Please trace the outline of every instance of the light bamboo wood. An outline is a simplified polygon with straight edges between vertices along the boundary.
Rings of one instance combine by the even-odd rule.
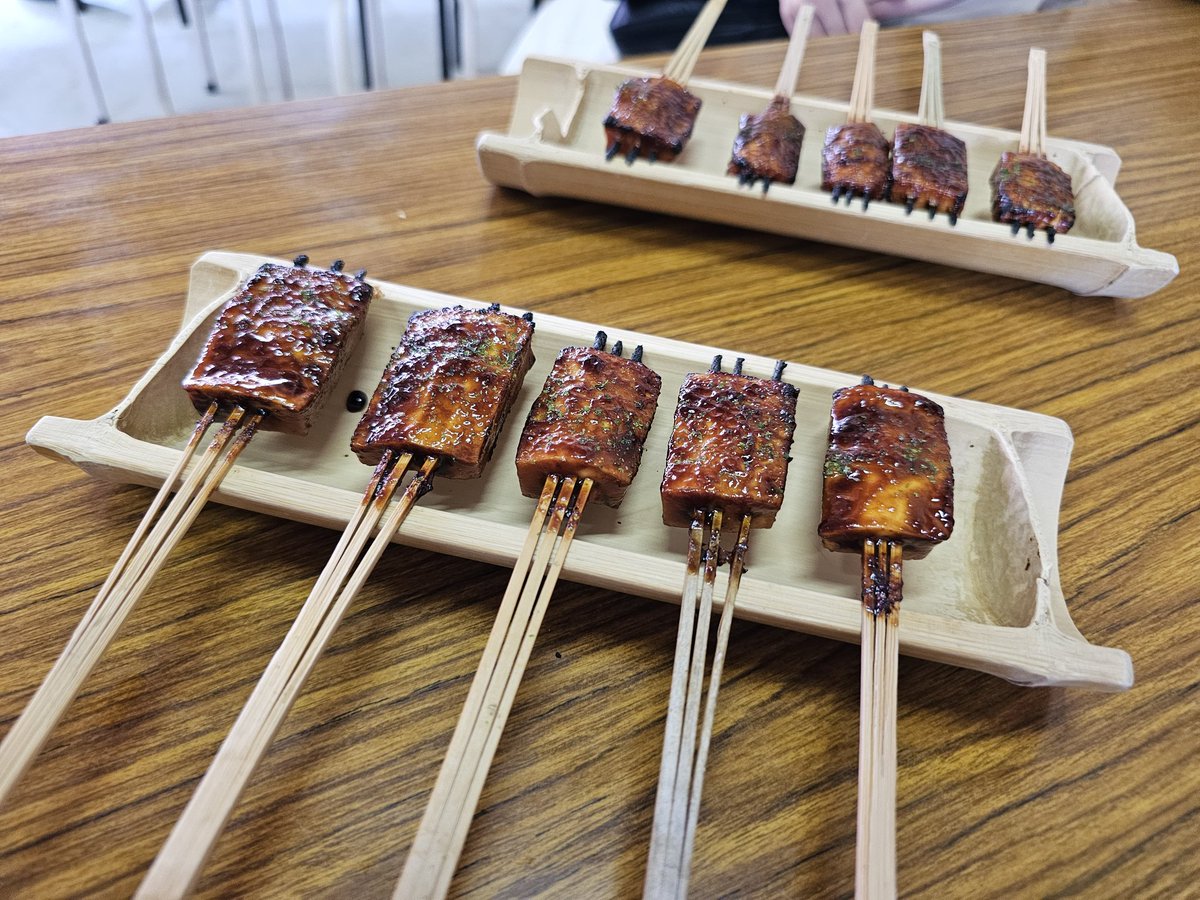
[[[51,669],[25,709],[0,744],[0,806],[32,762],[136,604],[256,431],[263,413],[246,414],[240,406],[234,410],[173,496],[166,502],[211,423],[216,411],[212,406],[197,423],[183,451],[100,590]]]
[[[592,480],[548,476],[520,556],[516,564],[448,750],[394,894],[397,900],[429,900],[446,896],[494,754],[550,600],[592,488]]]
[[[1043,48],[1031,48],[1029,52],[1026,96],[1019,148],[1020,153],[1030,153],[1042,156],[1046,156],[1046,54]]]
[[[289,260],[299,251],[358,259],[383,283],[536,309],[539,333],[552,319],[595,323],[767,359],[785,358],[802,395],[798,442],[825,431],[812,408],[833,389],[798,366],[886,378],[983,403],[951,406],[952,442],[999,407],[1031,409],[1069,422],[1074,441],[1021,421],[1007,422],[1042,530],[1057,532],[1048,595],[1061,585],[1075,625],[1090,640],[1130,651],[1139,685],[1122,694],[1030,689],[966,669],[916,659],[950,632],[973,659],[1002,646],[1024,661],[1031,639],[1054,649],[1072,627],[1051,598],[1025,627],[944,618],[935,596],[908,592],[901,635],[904,694],[897,860],[900,885],[915,898],[985,889],[996,896],[1186,897],[1195,869],[1194,661],[1200,619],[1191,613],[1200,542],[1190,540],[1197,423],[1185,396],[1200,365],[1195,335],[1200,191],[1178,123],[1195,119],[1190,84],[1200,81],[1200,18],[1188,0],[1093,1],[1056,12],[940,24],[948,114],[1019,137],[1028,47],[1045,47],[1052,65],[1055,160],[1062,135],[1117,147],[1124,158],[1116,187],[1136,217],[1139,242],[1179,255],[1180,275],[1146,302],[1083,301],[1042,284],[669,216],[497,189],[479,176],[473,143],[480,129],[507,132],[519,80],[491,78],[188,116],[185,129],[160,120],[0,140],[0,195],[10,233],[0,247],[5,309],[0,371],[0,584],[0,738],[9,730],[83,614],[155,491],[174,463],[191,423],[156,434],[116,407],[178,330],[191,265],[205,248],[232,248]],[[270,433],[259,433],[146,595],[0,814],[0,884],[20,897],[132,896],[338,539],[369,472],[338,474],[353,420],[335,394],[308,451],[296,445],[279,482],[259,477],[278,451]],[[327,649],[206,866],[196,897],[388,896],[416,829],[531,514],[501,444],[482,486],[501,550],[482,549],[489,533],[439,488],[419,504],[400,533],[417,546],[385,554]],[[599,541],[642,536],[638,508],[616,514],[591,501],[521,685],[453,883],[452,896],[627,898],[641,893],[678,607],[572,574],[576,559],[615,569]],[[691,886],[692,896],[819,897],[853,890],[860,621],[853,554],[794,559],[809,592],[768,603],[776,535],[803,555],[814,527],[815,456],[794,460],[780,523],[754,536],[730,642]],[[745,110],[765,104],[784,55],[784,43],[709,46],[690,83],[762,85]],[[22,442],[41,414],[83,423],[109,414],[138,440],[117,445],[112,421],[90,446],[109,461],[64,466]],[[920,29],[887,28],[878,44],[876,106],[915,112],[920,84]],[[858,38],[810,39],[801,92],[847,99]],[[1055,664],[1004,668],[1010,678],[1043,682],[1079,677],[1078,634]],[[827,638],[746,621],[750,612],[795,609]],[[368,359],[401,332],[373,307],[362,349]],[[516,428],[555,349],[547,343],[505,430]],[[314,511],[262,514],[282,492],[311,492]],[[175,415],[177,369],[141,393]],[[679,529],[666,588],[679,598],[687,529]],[[958,535],[909,570],[912,591],[950,550]],[[449,522],[463,523],[462,549],[435,551]],[[649,449],[637,480],[656,486],[659,444]],[[341,383],[349,390],[373,378],[354,358]],[[847,326],[870,297],[870,328]],[[201,263],[200,282],[237,273]],[[1056,467],[1070,474],[1058,504]],[[512,514],[492,506],[514,494]]]
[[[853,123],[863,123],[871,121],[871,116],[874,105],[876,48],[879,25],[875,20],[867,19],[861,28],[856,66],[849,105],[847,121]]]
[[[644,883],[644,896],[653,900],[682,900],[686,897],[715,710],[751,525],[751,517],[742,517],[730,560],[730,573],[710,667],[708,660],[708,642],[717,570],[720,564],[722,511],[714,510],[696,517],[690,527],[687,575],[684,584],[655,806],[655,813]],[[707,690],[703,689],[708,669]]]
[[[801,67],[814,13],[812,6],[806,5],[800,7],[794,24],[783,64],[773,92],[777,96],[789,97],[796,92]]]
[[[189,895],[243,791],[349,607],[415,503],[427,491],[439,460],[435,457],[426,458],[395,504],[388,505],[412,459],[412,455],[388,453],[377,467],[353,519],[322,572],[291,629],[279,647],[135,895],[145,900]]]
[[[863,545],[862,578],[863,609],[861,643],[859,761],[855,895],[860,900],[894,900],[897,894],[896,873],[896,741],[899,609],[902,587],[902,547],[896,542],[867,540]]]
[[[924,59],[922,83],[918,118],[921,124],[942,129],[945,121],[943,98],[941,50],[940,39],[936,33],[926,30],[922,36]]]
[[[725,7],[727,0],[707,0],[707,1],[686,33],[681,43],[664,68],[664,76],[678,84],[685,85],[691,77],[701,52],[706,44],[713,28]]]
[[[986,513],[957,524],[955,541],[939,549],[939,566],[921,568],[910,584],[903,652],[981,669],[1025,682],[1090,685],[1112,691],[1132,682],[1131,664],[1121,651],[1090,646],[1074,632],[1059,586],[1055,557],[1056,498],[1062,490],[1071,444],[1070,430],[1060,420],[920,390],[945,408],[959,476],[956,495],[963,503],[981,504]],[[186,429],[191,407],[164,373],[191,360],[191,346],[232,287],[266,260],[252,255],[211,254],[195,268],[196,311],[175,342],[118,409],[119,428],[108,418],[88,424],[45,420],[29,435],[33,445],[120,479],[159,479],[153,437]],[[736,613],[743,618],[858,641],[861,626],[855,603],[825,582],[804,583],[796,571],[820,571],[826,556],[805,512],[819,504],[819,479],[793,481],[777,524],[756,540],[756,566],[742,584]],[[319,419],[312,435],[296,440],[266,433],[255,442],[255,454],[223,483],[222,492],[235,504],[343,529],[359,501],[362,465],[341,450],[331,430],[350,426],[351,414]],[[655,477],[635,479],[621,507],[630,527],[600,542],[586,536],[577,541],[563,568],[567,579],[677,603],[685,566],[667,531],[660,527],[661,505]],[[527,530],[528,504],[516,490],[488,491],[498,476],[494,468],[472,482],[444,482],[440,492],[455,505],[446,511],[420,506],[399,540],[508,566],[517,558]],[[344,380],[375,379],[390,358],[392,340],[415,310],[474,302],[376,281],[371,323]],[[793,467],[818,471],[822,465],[829,393],[857,376],[788,363],[788,380],[800,389]],[[641,343],[653,356],[666,395],[676,392],[688,372],[707,367],[715,353],[746,357],[746,372],[768,377],[776,360],[627,332],[627,343]],[[532,378],[544,378],[560,347],[590,342],[601,325],[538,314]],[[645,459],[664,459],[670,429],[660,408],[646,444]],[[503,460],[515,456],[519,430],[502,432],[494,455]],[[330,446],[321,463],[322,476],[314,478],[304,447]],[[1011,547],[1030,547],[1029,564],[1042,567],[1040,580],[1033,580]],[[984,592],[969,574],[980,564],[994,574]]]

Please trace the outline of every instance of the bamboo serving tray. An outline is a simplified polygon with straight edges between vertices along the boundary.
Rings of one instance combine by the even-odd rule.
[[[1041,415],[929,393],[944,407],[956,474],[956,530],[952,539],[905,569],[905,597],[899,645],[906,654],[988,672],[1017,683],[1122,690],[1133,684],[1132,662],[1124,651],[1090,645],[1073,625],[1059,584],[1056,543],[1059,504],[1073,441],[1065,422]],[[377,290],[361,343],[308,437],[259,432],[215,495],[218,502],[336,529],[345,527],[372,473],[348,449],[359,414],[346,411],[344,399],[354,389],[370,395],[412,311],[475,301],[374,281]],[[858,556],[824,551],[816,532],[831,392],[858,377],[791,363],[783,374],[800,392],[787,495],[774,528],[757,532],[736,608],[739,617],[852,642],[859,640]],[[184,323],[170,346],[113,411],[91,421],[44,417],[30,430],[26,441],[39,452],[74,463],[95,477],[155,486],[167,476],[197,418],[179,383],[197,358],[217,311],[238,284],[267,259],[250,255],[210,251],[193,266]],[[571,580],[653,599],[678,602],[685,568],[687,530],[664,527],[658,489],[678,390],[686,373],[705,369],[718,351],[731,362],[737,352],[610,329],[610,340],[645,346],[645,361],[663,377],[663,389],[639,474],[619,511],[594,504],[583,521],[562,574]],[[537,313],[534,364],[483,478],[471,481],[437,480],[399,532],[397,542],[510,567],[518,555],[535,502],[521,495],[513,462],[521,424],[557,353],[564,345],[591,344],[598,326]],[[746,356],[745,372],[769,378],[775,360]]]
[[[596,66],[532,57],[523,68],[508,134],[482,133],[476,147],[484,177],[498,185],[520,189],[536,196],[562,196],[665,213],[880,252],[1058,286],[1081,295],[1129,298],[1145,297],[1166,285],[1179,273],[1174,256],[1138,246],[1133,217],[1113,188],[1121,161],[1112,148],[1056,138],[1047,140],[1047,155],[1072,176],[1077,214],[1075,227],[1050,245],[1040,233],[1032,240],[991,219],[989,177],[1003,150],[1017,150],[1019,133],[947,120],[944,127],[968,144],[969,193],[963,214],[953,227],[943,214],[932,221],[918,211],[907,216],[902,206],[876,201],[864,212],[861,202],[834,206],[828,193],[820,189],[821,149],[827,127],[846,121],[848,104],[794,95],[791,109],[807,128],[795,185],[773,184],[768,193],[739,186],[736,177],[725,174],[741,114],[761,112],[771,98],[770,90],[692,78],[686,87],[704,102],[684,153],[671,163],[606,161],[603,121],[622,80],[654,73],[613,66]],[[897,122],[917,122],[917,116],[877,109],[871,118],[890,136]]]

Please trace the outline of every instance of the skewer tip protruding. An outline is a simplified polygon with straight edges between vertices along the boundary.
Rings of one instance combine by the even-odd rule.
[[[294,259],[293,264],[297,267],[303,267],[307,266],[309,259],[308,255],[304,254],[299,254]]]
[[[772,376],[772,380],[777,382],[781,380],[782,378],[783,371],[787,364],[784,360],[778,360],[775,364]]]
[[[864,374],[861,379],[860,382],[861,385],[874,385],[875,383],[874,379],[868,374]]]
[[[364,268],[355,272],[354,276],[356,280],[360,281],[364,280],[367,274],[367,270]]]
[[[721,371],[722,361],[722,354],[716,354],[713,358],[709,371],[711,373],[716,373]]]
[[[534,325],[534,315],[532,311],[526,312],[520,317],[524,320]]]
[[[336,273],[340,273],[344,267],[344,261],[340,259],[336,259],[330,266],[330,271]]]
[[[736,357],[733,369],[733,374],[738,375],[742,374],[743,367],[745,359],[742,357]]]
[[[605,154],[605,160],[610,161],[614,158],[618,151],[621,143],[615,139],[606,149]]]
[[[643,346],[639,344],[635,348],[630,357],[632,361],[641,363],[643,354]]]
[[[607,343],[607,334],[602,330],[597,330],[595,338],[592,347],[595,350],[604,350]]]
[[[618,357],[622,356],[623,350],[623,344],[621,340],[617,340],[613,346],[612,350],[612,354]]]
[[[497,303],[492,303],[487,307],[487,311],[490,312],[495,313],[500,311],[500,305],[497,301]]]

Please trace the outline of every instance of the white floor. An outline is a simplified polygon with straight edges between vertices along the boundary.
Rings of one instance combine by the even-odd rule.
[[[174,0],[150,0],[153,31],[160,52],[170,105],[163,103],[155,85],[153,61],[131,0],[95,0],[81,17],[110,121],[125,121],[255,103],[258,99],[240,41],[238,0],[201,0],[217,76],[218,90],[209,94],[197,28],[183,28]],[[98,110],[58,0],[0,0],[0,137],[94,125]],[[294,96],[302,99],[362,89],[362,63],[358,48],[357,3],[350,0],[277,0]],[[392,87],[434,82],[443,78],[438,0],[382,0],[385,82]],[[532,0],[473,0],[476,18],[468,68],[479,75],[499,71],[512,45],[532,19]],[[283,100],[283,81],[265,0],[252,0],[254,31],[262,56],[267,100]],[[347,55],[339,68],[339,54]]]

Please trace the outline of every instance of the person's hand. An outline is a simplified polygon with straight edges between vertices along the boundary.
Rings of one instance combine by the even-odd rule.
[[[961,0],[780,0],[780,14],[783,24],[790,33],[802,5],[811,5],[814,10],[811,32],[813,36],[832,35],[859,32],[867,19],[894,21],[953,6]]]

